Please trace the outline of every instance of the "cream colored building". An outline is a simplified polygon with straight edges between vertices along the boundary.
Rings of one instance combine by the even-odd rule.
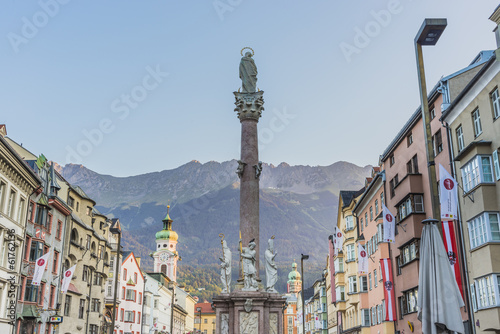
[[[358,198],[363,194],[364,189],[357,191],[340,191],[339,196],[337,227],[340,228],[344,235],[342,250],[334,260],[335,272],[335,281],[336,307],[340,313],[341,323],[337,325],[343,329],[338,332],[347,331],[351,333],[361,333],[361,328],[359,302],[360,279],[358,273],[357,257],[358,252],[357,247],[358,236],[356,222],[355,218],[352,211],[357,202]]]
[[[23,265],[23,253],[25,246],[25,242],[27,219],[27,210],[29,201],[33,198],[32,193],[41,185],[41,180],[26,164],[21,157],[5,139],[6,132],[5,125],[0,125],[0,253],[0,333],[12,334],[19,309],[16,310],[17,297],[19,292],[18,284],[22,284],[20,272]]]
[[[455,176],[460,185],[459,189],[460,219],[463,227],[466,251],[469,287],[469,297],[472,302],[473,314],[476,333],[487,333],[500,330],[500,170],[499,156],[500,140],[500,63],[497,59],[500,53],[497,48],[496,56],[489,60],[476,75],[464,90],[443,113],[442,120],[446,123],[451,142]],[[496,23],[497,41],[500,41],[498,27],[500,23],[500,7],[489,18]]]

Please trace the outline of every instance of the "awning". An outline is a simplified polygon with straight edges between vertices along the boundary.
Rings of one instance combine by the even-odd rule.
[[[22,313],[18,314],[17,313],[17,318],[23,320],[30,320],[34,318],[35,318],[37,322],[42,322],[38,311],[36,306],[31,304],[24,304],[22,309],[23,309]]]

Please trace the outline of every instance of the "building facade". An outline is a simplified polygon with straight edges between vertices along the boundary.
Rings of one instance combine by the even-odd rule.
[[[21,325],[18,315],[24,311],[24,298],[17,300],[19,295],[24,293],[22,288],[27,276],[19,274],[25,265],[25,248],[30,245],[25,243],[29,204],[36,199],[37,193],[41,191],[41,180],[8,142],[5,138],[6,134],[5,125],[0,125],[0,247],[1,251],[0,266],[0,333],[13,333],[16,325],[18,333]],[[30,324],[24,325],[28,334],[38,325],[33,319]],[[25,308],[33,309],[31,304]],[[33,318],[37,317],[36,313]]]
[[[467,259],[469,296],[473,310],[472,315],[476,333],[487,333],[500,330],[500,263],[498,259],[500,252],[500,166],[498,157],[500,145],[500,103],[498,87],[500,83],[500,66],[497,58],[499,53],[498,48],[494,55],[476,75],[469,84],[444,112],[441,118],[446,124],[450,140],[454,177],[460,185],[459,190],[460,216]],[[496,31],[498,44],[498,24],[500,24],[500,11],[498,7],[490,18],[497,25]]]
[[[199,331],[204,334],[215,334],[216,316],[215,310],[212,307],[211,303],[204,301],[206,302],[200,303],[195,303],[195,310],[194,329]]]

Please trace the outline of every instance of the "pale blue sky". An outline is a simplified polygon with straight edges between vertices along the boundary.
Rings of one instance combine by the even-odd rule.
[[[98,1],[67,0],[57,8],[52,5],[57,0],[29,1],[3,1],[0,16],[0,92],[0,123],[6,123],[9,136],[36,154],[42,153],[60,163],[79,162],[100,173],[123,176],[174,168],[193,159],[205,162],[212,160],[223,161],[239,157],[240,126],[235,114],[233,92],[239,88],[238,68],[241,48],[250,45],[255,51],[255,61],[259,70],[258,87],[265,92],[265,110],[259,124],[261,132],[261,161],[277,164],[285,160],[288,164],[328,165],[340,159],[360,165],[376,164],[380,155],[419,103],[413,39],[425,17],[446,17],[449,24],[438,45],[423,49],[429,89],[442,77],[467,66],[479,51],[496,48],[493,30],[495,24],[487,19],[499,2],[490,0],[470,1],[391,0],[387,1],[268,1],[252,0],[188,1],[142,1],[120,0]],[[356,47],[354,42],[357,28],[370,32],[371,36],[348,61],[341,50],[342,42]],[[100,124],[106,132],[89,144],[83,132],[98,128]],[[377,24],[373,13],[389,8],[394,12]],[[133,94],[140,102],[130,101],[128,107],[121,98]],[[42,13],[41,3],[52,4],[46,8],[52,16]],[[167,74],[151,78],[149,73],[156,70]],[[79,157],[67,157],[70,150],[76,151]]]

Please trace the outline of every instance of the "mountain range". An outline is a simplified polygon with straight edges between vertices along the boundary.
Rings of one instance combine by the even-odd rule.
[[[107,216],[120,218],[124,231],[122,244],[125,250],[130,250],[140,257],[146,268],[152,269],[152,260],[149,255],[154,249],[156,232],[162,229],[162,220],[166,215],[166,204],[171,203],[170,216],[173,220],[173,229],[179,234],[178,252],[182,259],[178,266],[181,271],[183,263],[190,266],[216,264],[221,253],[219,233],[224,233],[233,253],[233,258],[237,257],[239,222],[239,180],[236,174],[237,161],[233,160],[220,163],[212,161],[203,164],[197,161],[192,161],[174,169],[127,177],[116,177],[97,173],[82,165],[70,164],[56,167],[59,173],[69,182],[79,186],[98,203],[97,208]],[[290,267],[292,260],[300,258],[301,253],[311,254],[311,262],[324,266],[327,252],[327,239],[336,221],[339,190],[357,190],[363,187],[365,178],[370,174],[371,166],[360,167],[347,162],[337,162],[329,166],[291,166],[283,162],[277,166],[264,163],[260,183],[260,243],[261,254],[265,250],[268,238],[275,234],[275,248],[278,253],[276,260],[281,266]]]

